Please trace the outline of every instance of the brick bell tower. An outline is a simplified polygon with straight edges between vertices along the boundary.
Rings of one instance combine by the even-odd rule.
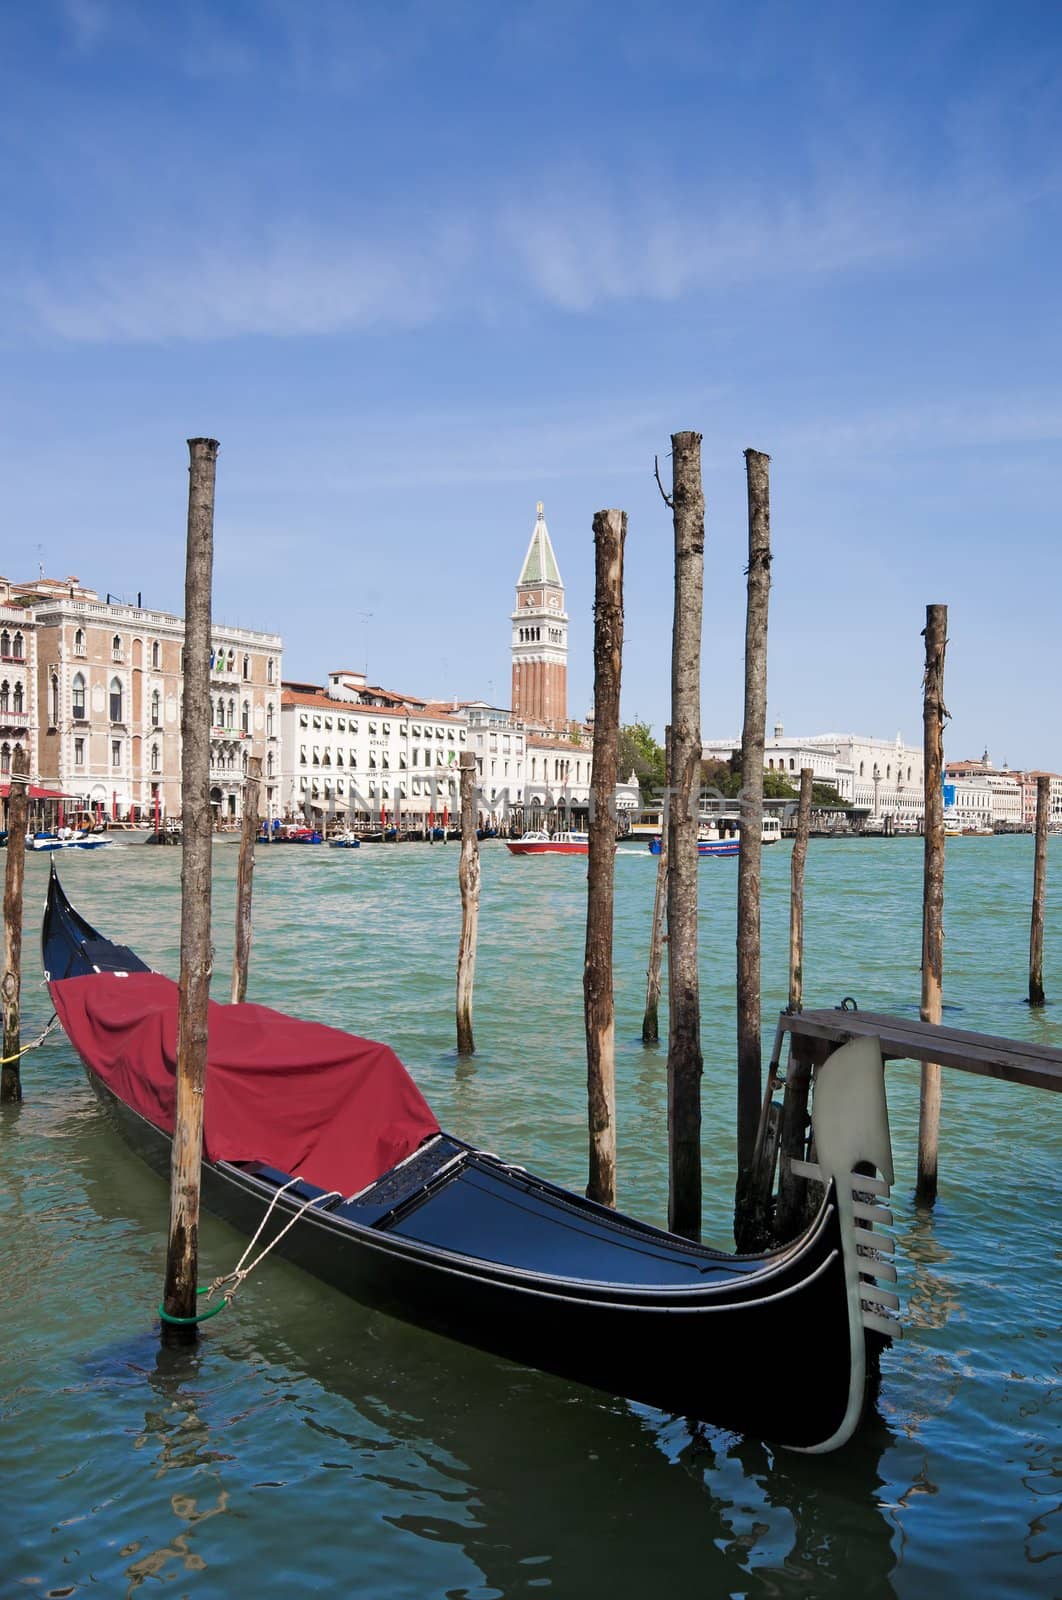
[[[554,730],[567,726],[567,690],[568,616],[564,608],[564,591],[543,512],[543,503],[538,501],[536,522],[516,588],[515,610],[512,615],[512,712],[531,726]]]

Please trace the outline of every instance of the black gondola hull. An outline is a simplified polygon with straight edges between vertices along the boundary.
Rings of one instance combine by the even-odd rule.
[[[843,1442],[855,1426],[865,1390],[864,1349],[833,1184],[812,1227],[788,1248],[762,1257],[733,1257],[696,1246],[607,1210],[452,1140],[456,1153],[419,1192],[374,1215],[369,1194],[328,1209],[308,1208],[276,1246],[276,1252],[359,1303],[465,1344],[611,1393],[791,1447],[816,1450]],[[246,1235],[257,1230],[272,1199],[276,1205],[260,1244],[276,1236],[304,1201],[298,1191],[277,1194],[277,1175],[226,1162],[205,1162],[202,1177],[202,1206]],[[89,1082],[122,1140],[163,1179],[169,1179],[171,1137],[119,1098],[84,1060]],[[46,971],[54,977],[85,972],[76,950],[106,954],[96,931],[51,892],[44,941]],[[490,1225],[491,1189],[499,1189],[507,1227],[505,1257],[472,1254],[466,1241]],[[558,1259],[573,1248],[580,1252],[583,1276],[527,1268],[542,1234],[556,1233]],[[459,1205],[465,1248],[446,1248],[434,1234]],[[638,1282],[610,1278],[611,1263],[630,1259],[643,1271]],[[774,1377],[783,1351],[787,1370],[802,1380],[778,1385]],[[60,926],[63,903],[72,919]]]

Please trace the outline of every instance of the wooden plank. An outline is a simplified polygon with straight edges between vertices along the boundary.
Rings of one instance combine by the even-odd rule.
[[[1034,1087],[1058,1091],[1062,1088],[1062,1050],[1001,1037],[970,1032],[879,1013],[830,1010],[783,1016],[783,1027],[797,1036],[825,1040],[840,1044],[853,1037],[879,1037],[885,1058],[935,1062],[954,1069]]]

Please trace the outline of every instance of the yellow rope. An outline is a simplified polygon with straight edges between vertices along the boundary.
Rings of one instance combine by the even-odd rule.
[[[57,1016],[54,1014],[39,1037],[23,1047],[11,1056],[0,1058],[0,1066],[11,1064],[18,1061],[21,1057],[40,1046],[44,1041],[58,1020]]]

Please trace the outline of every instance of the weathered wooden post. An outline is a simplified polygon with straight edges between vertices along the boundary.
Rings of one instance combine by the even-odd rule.
[[[1046,883],[1048,822],[1050,806],[1050,775],[1042,774],[1037,776],[1037,796],[1034,856],[1034,879],[1030,943],[1029,1004],[1036,1007],[1045,1005],[1043,980],[1044,911]]]
[[[251,917],[254,852],[259,826],[258,806],[262,764],[260,757],[250,757],[244,786],[242,826],[236,889],[236,931],[231,996],[232,1004],[242,1003],[246,997],[249,962],[252,939],[252,922]]]
[[[665,786],[662,823],[654,900],[647,981],[646,1003],[642,1029],[643,1044],[658,1044],[659,1038],[658,1007],[662,984],[662,960],[666,926],[668,843],[668,821],[670,809],[672,774],[671,741],[671,729],[669,724],[665,729]]]
[[[947,638],[947,606],[929,605],[926,612],[923,721],[924,727],[924,786],[925,810],[922,959],[920,1020],[940,1025],[942,1015],[943,912],[945,843],[943,817],[943,725],[948,716],[943,699],[944,669]],[[941,1069],[938,1063],[922,1063],[921,1078],[918,1159],[916,1200],[932,1205],[937,1193],[939,1126],[941,1102]]]
[[[616,1205],[615,1040],[613,972],[613,913],[616,836],[615,810],[623,624],[623,561],[627,524],[626,512],[614,509],[598,511],[593,518],[595,549],[594,658],[594,733],[588,851],[588,893],[583,987],[587,1054],[589,1161],[587,1197],[603,1205]]]
[[[668,1082],[669,1183],[669,1228],[686,1237],[699,1239],[701,1222],[700,1082],[703,1070],[699,1009],[697,800],[701,753],[700,722],[700,671],[704,557],[704,512],[699,433],[688,431],[672,435],[673,469],[672,503],[675,545],[675,593],[672,656],[672,800],[668,820],[668,890],[667,895],[669,1008]]]
[[[761,984],[760,917],[765,735],[766,716],[768,607],[770,580],[769,456],[750,448],[746,451],[749,545],[745,647],[745,691],[742,742],[742,795],[737,897],[737,1119],[738,1209],[741,1205],[742,1182],[751,1170],[761,1103]]]
[[[801,779],[796,831],[791,859],[790,938],[788,1004],[790,1012],[799,1012],[802,1008],[804,929],[804,877],[810,830],[810,820],[813,780],[813,769],[805,767],[801,771]]]
[[[475,758],[472,752],[462,750],[459,757],[461,812],[461,849],[459,863],[459,881],[462,905],[462,924],[458,955],[456,1017],[458,1054],[473,1055],[472,1003],[476,956],[480,886],[480,860],[477,837],[474,788]]]
[[[4,962],[0,993],[2,1001],[3,1029],[2,1065],[0,1069],[0,1103],[18,1103],[22,1098],[19,1061],[21,1046],[20,1021],[23,890],[29,783],[29,759],[26,751],[19,749],[12,755],[7,813],[8,836],[6,853],[4,903]]]
[[[212,846],[209,792],[211,599],[214,493],[218,442],[211,439],[189,439],[190,462],[185,595],[185,659],[182,728],[182,797],[181,940],[175,1122],[171,1164],[171,1204],[163,1309],[172,1318],[194,1318],[196,1308],[202,1129],[207,1050],[209,988],[212,966],[210,937]],[[197,1337],[195,1321],[178,1324],[163,1321],[163,1339],[189,1343]]]

